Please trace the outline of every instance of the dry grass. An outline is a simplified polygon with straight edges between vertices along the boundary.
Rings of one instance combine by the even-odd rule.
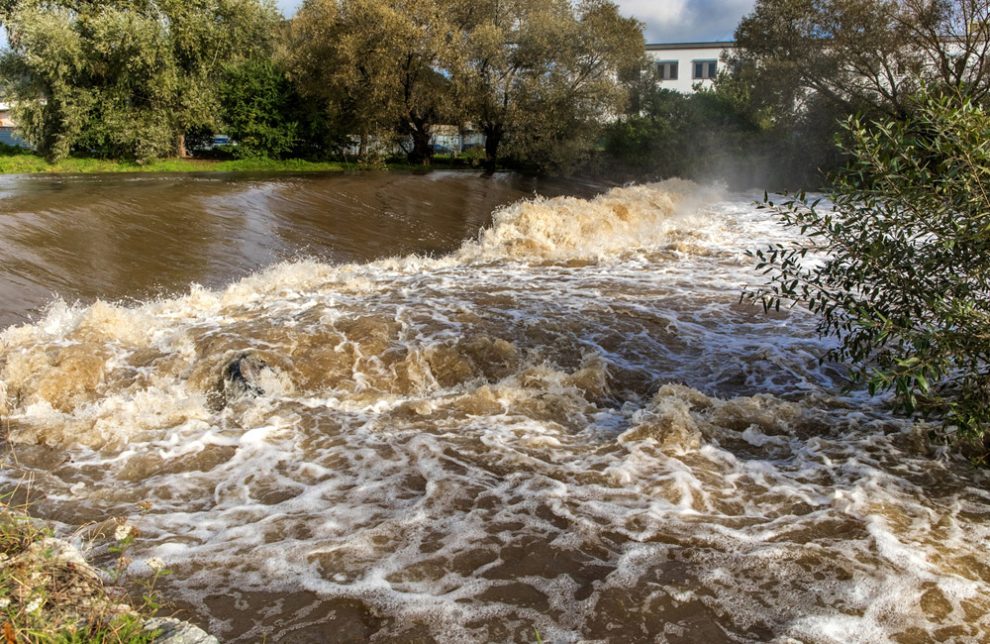
[[[78,551],[65,542],[54,538],[49,528],[28,516],[24,510],[0,503],[0,644],[43,643],[74,644],[79,643],[136,644],[154,641],[156,633],[145,630],[144,623],[158,610],[153,587],[162,571],[157,571],[146,585],[143,605],[136,606],[129,602],[126,592],[118,583],[129,562],[125,553],[135,535],[129,528],[125,537],[111,546],[117,557],[117,563],[113,569],[104,572],[87,564]]]
[[[120,583],[129,562],[125,553],[137,535],[136,529],[120,521],[107,521],[110,525],[126,527],[125,531],[109,529],[105,538],[116,559],[111,570],[99,570],[88,564],[79,552],[65,541],[54,538],[54,531],[46,524],[29,516],[27,503],[13,506],[9,500],[15,497],[30,498],[30,483],[0,495],[0,644],[81,644],[85,643],[114,644],[137,644],[153,642],[158,632],[145,630],[145,622],[157,613],[158,607],[154,584],[166,570],[157,570],[144,584],[143,602],[135,607]],[[4,450],[3,458],[18,461],[7,440],[11,424],[0,408],[0,448]]]

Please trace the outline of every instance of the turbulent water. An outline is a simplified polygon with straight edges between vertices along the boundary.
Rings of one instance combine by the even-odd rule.
[[[521,201],[499,211],[478,237],[443,257],[409,255],[360,263],[287,260],[221,288],[192,287],[186,294],[132,304],[52,305],[38,322],[8,329],[1,335],[0,400],[13,450],[3,476],[9,486],[30,477],[38,512],[69,529],[113,515],[128,516],[142,530],[135,558],[160,557],[174,571],[164,589],[192,617],[225,640],[244,642],[413,641],[637,641],[921,642],[990,640],[990,495],[987,476],[932,451],[923,427],[890,417],[867,400],[838,394],[841,372],[817,360],[826,346],[800,310],[770,317],[739,301],[740,289],[756,279],[744,250],[785,236],[746,196],[675,182],[614,189],[591,200],[567,197]]]

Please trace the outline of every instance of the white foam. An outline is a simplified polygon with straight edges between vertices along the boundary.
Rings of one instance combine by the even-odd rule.
[[[82,524],[94,515],[130,515],[145,535],[133,555],[159,558],[176,571],[168,583],[219,635],[247,641],[290,639],[296,631],[349,600],[336,619],[377,625],[387,640],[408,636],[407,626],[435,638],[469,641],[526,639],[535,625],[546,640],[633,640],[666,632],[700,637],[699,624],[742,640],[878,641],[910,628],[931,636],[946,623],[968,628],[976,641],[990,633],[986,544],[990,501],[981,475],[918,451],[918,430],[871,407],[862,397],[838,394],[839,373],[816,359],[830,344],[815,337],[813,320],[799,310],[771,319],[738,303],[739,288],[755,279],[743,250],[787,237],[744,195],[727,196],[680,182],[618,189],[590,202],[569,198],[520,203],[497,214],[494,227],[447,258],[402,257],[363,265],[329,265],[308,259],[278,264],[216,292],[194,285],[188,294],[134,306],[53,304],[43,321],[0,333],[0,405],[9,415],[14,440],[48,444],[69,459],[52,468],[26,460],[2,471],[5,482],[34,473],[46,492],[44,511]],[[225,366],[244,353],[264,362],[238,395],[221,395]],[[312,592],[313,602],[249,624],[242,615],[272,610],[267,594]],[[134,505],[147,501],[152,509],[139,517]]]

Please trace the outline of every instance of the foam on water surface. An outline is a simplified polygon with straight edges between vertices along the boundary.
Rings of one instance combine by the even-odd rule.
[[[111,515],[131,516],[142,528],[137,557],[160,557],[175,571],[165,588],[216,634],[235,641],[415,640],[514,641],[531,639],[535,627],[546,641],[878,641],[981,640],[990,637],[990,501],[985,474],[931,455],[923,427],[891,417],[862,397],[840,395],[841,369],[817,361],[829,342],[814,337],[812,320],[798,310],[772,317],[739,302],[740,289],[755,279],[744,250],[786,237],[747,195],[723,195],[682,181],[616,189],[593,200],[562,198],[526,201],[497,212],[492,227],[448,257],[404,257],[364,264],[332,265],[306,259],[280,264],[216,291],[193,286],[187,295],[130,306],[54,304],[39,323],[8,329],[0,337],[0,402],[18,458],[2,473],[8,484],[32,475],[39,512],[70,527]],[[138,502],[152,509],[137,517]]]

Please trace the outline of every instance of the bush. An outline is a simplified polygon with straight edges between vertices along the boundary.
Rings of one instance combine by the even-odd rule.
[[[298,124],[290,116],[295,96],[283,72],[270,61],[253,60],[226,68],[220,91],[220,98],[222,106],[222,120],[227,128],[225,132],[239,144],[229,150],[236,158],[259,157],[282,158],[292,151],[296,144]]]
[[[829,197],[833,205],[801,195],[782,204],[765,203],[787,227],[799,230],[803,237],[791,246],[778,245],[756,252],[758,267],[770,276],[766,288],[748,294],[769,309],[785,302],[803,304],[819,316],[819,332],[838,336],[841,344],[826,357],[850,364],[856,382],[865,383],[871,392],[892,391],[901,409],[939,420],[960,436],[982,441],[990,423],[990,199],[990,113],[963,98],[920,96],[909,117],[869,122],[852,117],[844,126],[846,141],[839,146],[850,155],[850,163],[837,177]]]
[[[617,167],[630,174],[647,178],[664,178],[678,175],[687,176],[689,161],[693,157],[688,132],[693,123],[688,96],[672,90],[661,88],[655,85],[640,90],[637,96],[638,111],[615,122],[607,128],[604,138],[605,150],[611,168]]]

